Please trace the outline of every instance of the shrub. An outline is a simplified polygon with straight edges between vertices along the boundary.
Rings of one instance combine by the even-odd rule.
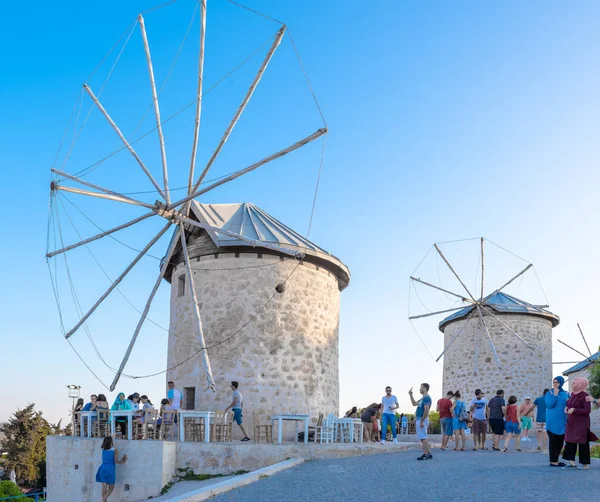
[[[0,481],[0,497],[9,497],[21,495],[23,494],[16,484],[10,481]]]

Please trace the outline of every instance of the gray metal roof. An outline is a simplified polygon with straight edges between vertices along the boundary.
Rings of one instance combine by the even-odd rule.
[[[533,305],[529,303],[507,294],[499,291],[495,291],[483,299],[483,305],[492,309],[500,313],[512,313],[534,315],[544,317],[550,319],[554,327],[558,325],[560,321],[559,317],[551,312],[542,308]],[[443,332],[444,327],[448,324],[452,322],[468,316],[475,307],[474,305],[470,305],[456,312],[442,320],[439,324],[439,329]]]
[[[236,233],[253,240],[273,244],[292,250],[300,251],[306,255],[306,260],[331,270],[338,278],[341,290],[348,285],[350,278],[350,273],[348,268],[340,259],[290,228],[251,203],[213,204],[204,204],[193,200],[191,206],[192,216],[202,223]],[[217,248],[243,247],[257,249],[249,242],[211,230],[206,230]]]
[[[568,369],[563,372],[564,376],[580,371],[586,368],[595,363],[595,362],[600,356],[600,352],[598,352],[593,355]]]

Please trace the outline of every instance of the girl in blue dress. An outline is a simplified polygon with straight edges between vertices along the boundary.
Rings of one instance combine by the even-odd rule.
[[[460,419],[461,411],[466,409],[465,403],[460,400],[461,396],[460,392],[456,391],[453,396],[454,400],[453,406],[451,410],[453,418],[453,426],[455,442],[455,451],[459,450],[459,439],[462,440],[462,448],[460,448],[461,452],[465,450],[466,440],[466,436],[465,431],[467,427],[466,421],[461,421]]]
[[[113,447],[113,442],[112,437],[105,437],[101,446],[102,450],[102,463],[97,472],[96,477],[96,482],[102,483],[102,502],[106,502],[114,489],[116,473],[116,464],[124,463],[127,459],[127,455],[123,455],[122,459],[119,462],[118,454],[118,450]]]

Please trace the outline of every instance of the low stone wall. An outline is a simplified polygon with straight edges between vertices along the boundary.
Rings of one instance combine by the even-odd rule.
[[[307,460],[328,459],[400,451],[420,446],[413,436],[413,441],[382,445],[375,443],[331,444],[317,444],[289,443],[285,444],[225,443],[204,443],[157,441],[136,441],[116,440],[115,444],[120,456],[127,453],[128,461],[117,466],[116,485],[111,500],[126,502],[139,502],[158,495],[162,489],[180,469],[192,469],[195,473],[212,474],[230,474],[238,470],[251,471],[277,463],[290,458],[303,458]],[[47,485],[49,502],[96,502],[101,499],[101,485],[95,482],[96,471],[101,463],[101,439],[48,436],[47,441]]]

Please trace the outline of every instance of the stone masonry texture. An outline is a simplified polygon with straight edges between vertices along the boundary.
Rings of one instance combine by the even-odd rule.
[[[551,321],[539,316],[516,314],[502,314],[494,312],[495,316],[500,319],[529,344],[530,348],[501,323],[489,314],[484,318],[500,362],[500,369],[492,351],[486,330],[481,326],[477,316],[449,323],[444,328],[444,346],[447,347],[454,340],[444,356],[443,373],[443,386],[439,394],[459,390],[464,401],[468,403],[473,398],[475,389],[481,389],[489,400],[499,388],[505,391],[505,399],[514,394],[520,404],[527,395],[535,398],[542,395],[543,389],[552,387],[552,328]]]
[[[167,379],[175,381],[177,388],[183,392],[185,387],[195,387],[195,410],[223,410],[231,401],[230,381],[235,380],[239,382],[244,401],[244,423],[252,434],[252,412],[259,412],[261,423],[266,423],[271,415],[277,413],[309,414],[314,418],[320,413],[337,413],[339,405],[338,341],[340,294],[337,278],[329,271],[309,263],[300,264],[294,259],[250,253],[207,255],[191,261],[205,337],[217,392],[206,391],[207,382],[199,354],[180,364],[199,350],[198,332],[186,277],[184,295],[179,296],[180,277],[186,274],[182,263],[172,273],[170,330]],[[275,286],[288,278],[282,295],[276,292]],[[238,428],[234,427],[235,434],[240,434]]]

